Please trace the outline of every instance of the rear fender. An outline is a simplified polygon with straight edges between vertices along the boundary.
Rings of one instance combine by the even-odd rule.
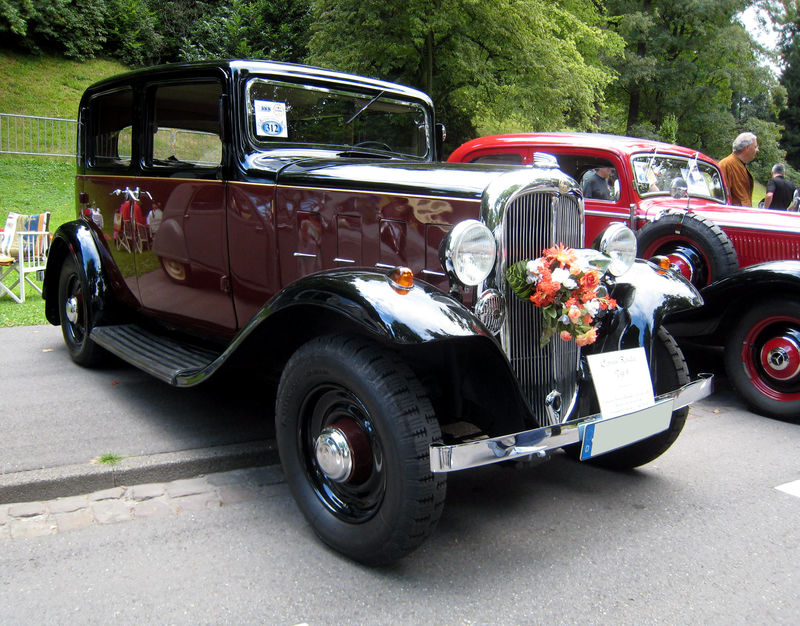
[[[52,325],[60,325],[60,319],[57,300],[61,268],[66,258],[70,256],[74,259],[86,282],[88,288],[87,292],[90,296],[89,307],[96,324],[103,317],[111,300],[112,286],[108,277],[110,267],[116,267],[104,246],[98,242],[95,235],[84,220],[76,220],[62,225],[56,232],[50,247],[43,285],[43,297],[45,301],[45,317]],[[120,286],[127,291],[127,285],[119,278]]]

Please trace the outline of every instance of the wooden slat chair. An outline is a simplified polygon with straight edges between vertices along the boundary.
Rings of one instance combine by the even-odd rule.
[[[0,298],[6,294],[19,303],[23,303],[25,299],[26,283],[41,294],[43,289],[33,281],[31,274],[38,274],[44,272],[50,241],[49,225],[50,213],[45,212],[34,215],[27,215],[15,213],[9,213],[0,243]],[[7,277],[14,277],[14,282],[9,285],[5,284]]]

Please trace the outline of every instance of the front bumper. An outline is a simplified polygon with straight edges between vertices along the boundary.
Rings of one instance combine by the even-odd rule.
[[[561,424],[543,427],[514,434],[451,445],[435,444],[429,447],[431,469],[434,474],[472,468],[512,459],[534,455],[544,456],[548,451],[580,442],[584,426],[606,420],[598,413]],[[655,403],[672,402],[672,412],[710,395],[713,390],[713,375],[701,374],[699,379],[678,389],[656,397]],[[622,417],[635,418],[649,409],[643,409]],[[637,439],[633,439],[628,443],[634,443]]]

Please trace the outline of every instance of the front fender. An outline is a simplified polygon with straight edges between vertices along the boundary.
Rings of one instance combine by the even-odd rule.
[[[800,297],[800,261],[792,260],[783,260],[762,263],[743,268],[703,288],[701,292],[705,305],[698,309],[671,313],[665,321],[671,333],[679,337],[707,337],[725,328],[721,321],[731,317],[741,316],[753,304],[778,295],[784,298],[789,296]]]
[[[599,340],[586,351],[590,353],[624,349],[644,346],[650,354],[655,330],[668,314],[699,307],[703,304],[703,299],[699,291],[679,274],[671,270],[661,270],[648,261],[637,260],[629,271],[616,279],[616,284],[611,292],[612,297],[618,301],[619,308],[611,312],[612,319],[605,319]]]
[[[397,289],[388,276],[378,271],[343,269],[324,272],[308,276],[293,283],[280,292],[250,321],[241,334],[246,335],[278,312],[290,312],[294,308],[310,306],[342,316],[369,332],[393,343],[402,344],[417,344],[447,338],[477,336],[492,337],[479,319],[460,303],[428,284],[418,280],[408,291]]]

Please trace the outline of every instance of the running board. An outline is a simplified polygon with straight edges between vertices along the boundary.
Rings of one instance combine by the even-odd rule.
[[[101,347],[138,368],[173,386],[190,386],[200,381],[202,372],[209,368],[219,358],[222,353],[178,341],[171,337],[160,335],[135,324],[113,326],[98,326],[91,331],[90,338]]]

